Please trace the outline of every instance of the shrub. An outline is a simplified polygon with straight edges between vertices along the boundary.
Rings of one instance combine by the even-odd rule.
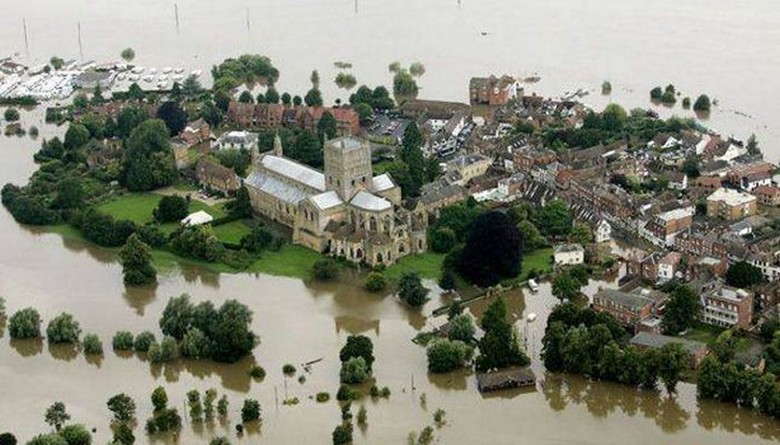
[[[323,259],[316,261],[313,266],[313,270],[314,278],[318,280],[330,280],[338,276],[339,268],[338,264],[335,260],[329,258]]]
[[[317,393],[315,398],[318,403],[325,403],[329,401],[330,399],[330,394],[327,392],[320,392],[318,393]]]
[[[435,342],[427,348],[428,366],[429,371],[435,373],[446,373],[462,367],[472,358],[474,349],[461,341],[440,340]]]
[[[151,345],[156,342],[154,334],[148,331],[144,331],[136,336],[134,343],[134,348],[135,352],[144,353],[148,352]]]
[[[342,384],[339,388],[335,398],[339,401],[350,401],[354,400],[358,397],[358,393],[354,390],[348,386]]]
[[[47,338],[49,343],[78,343],[81,330],[78,322],[74,319],[72,315],[68,313],[62,313],[50,321],[47,327]]]
[[[160,344],[154,343],[149,347],[148,356],[152,363],[166,363],[178,359],[180,354],[179,347],[176,341],[176,339],[170,336],[165,336]]]
[[[257,380],[261,380],[265,378],[266,374],[265,370],[260,366],[256,365],[250,369],[249,374],[251,377]]]
[[[694,103],[693,107],[694,111],[701,112],[709,112],[711,108],[711,103],[710,99],[707,95],[703,94],[698,97]]]
[[[472,319],[468,314],[460,314],[451,320],[448,335],[449,340],[458,340],[467,343],[472,341],[476,332],[476,328]]]
[[[25,308],[14,313],[10,318],[8,323],[9,327],[9,334],[12,339],[21,339],[40,338],[40,329],[41,319],[39,314],[34,308]]]
[[[4,119],[9,122],[15,122],[19,120],[20,118],[20,114],[18,110],[14,108],[7,108],[4,113]]]
[[[385,289],[387,285],[387,281],[384,275],[380,272],[375,271],[368,274],[365,281],[364,285],[367,290],[371,292],[379,292]]]
[[[210,351],[211,347],[209,339],[206,336],[199,328],[191,327],[187,332],[182,340],[181,347],[181,352],[184,357],[195,359],[204,359],[210,357],[211,353]]]
[[[401,300],[413,307],[420,307],[425,304],[428,300],[427,296],[429,291],[422,284],[419,274],[412,272],[408,272],[403,274],[398,285],[398,294]]]
[[[112,346],[115,351],[130,351],[133,349],[133,345],[134,341],[133,334],[127,331],[118,331],[114,336],[112,340]]]
[[[177,195],[171,195],[162,197],[153,213],[155,220],[161,223],[174,222],[178,222],[185,218],[188,214],[189,204],[185,198]]]
[[[260,420],[261,414],[261,407],[259,401],[252,399],[245,399],[241,411],[241,418],[243,423],[245,423]]]
[[[92,439],[90,432],[82,425],[78,424],[71,425],[68,425],[62,428],[59,433],[62,438],[66,441],[68,445],[91,445]]]
[[[296,373],[296,369],[294,365],[290,364],[284,364],[282,368],[283,373],[287,376],[290,376],[295,374]]]
[[[95,355],[99,355],[103,354],[103,347],[102,342],[96,334],[89,333],[85,335],[83,341],[83,348],[85,354]]]
[[[0,434],[0,445],[17,445],[17,440],[15,436],[11,433],[10,432],[7,432]]]
[[[432,250],[437,253],[449,253],[457,242],[457,237],[454,231],[448,227],[443,227],[433,230],[430,237],[430,245]]]
[[[336,426],[332,434],[332,441],[333,445],[343,445],[347,444],[352,443],[353,439],[352,434],[352,429],[346,424]]]

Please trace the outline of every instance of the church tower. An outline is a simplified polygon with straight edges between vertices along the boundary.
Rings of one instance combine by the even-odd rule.
[[[357,191],[371,188],[373,176],[372,171],[370,142],[353,137],[342,137],[324,141],[324,170],[327,190],[335,190],[344,201],[349,201]]]

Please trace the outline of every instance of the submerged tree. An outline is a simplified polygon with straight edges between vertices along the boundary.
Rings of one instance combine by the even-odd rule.
[[[124,283],[128,285],[141,285],[155,282],[157,276],[156,271],[151,263],[151,248],[143,242],[137,234],[133,234],[129,238],[119,254],[123,268]]]

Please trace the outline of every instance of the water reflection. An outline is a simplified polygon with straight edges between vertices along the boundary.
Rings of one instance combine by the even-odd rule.
[[[94,366],[98,368],[98,369],[102,367],[105,356],[102,354],[85,354],[84,356],[87,363]]]
[[[684,430],[691,415],[680,406],[678,400],[672,397],[663,397],[656,391],[641,391],[631,387],[604,382],[592,382],[579,376],[564,376],[547,373],[542,388],[542,393],[551,409],[555,411],[562,411],[570,404],[585,406],[589,413],[595,417],[604,419],[619,410],[632,418],[639,413],[651,420],[666,433],[673,433]]]
[[[468,389],[468,380],[474,373],[471,368],[463,368],[450,373],[442,374],[427,373],[427,377],[429,382],[437,388],[443,390],[462,391]]]
[[[338,335],[344,331],[350,334],[355,335],[373,331],[376,336],[379,336],[380,332],[380,320],[365,319],[353,316],[334,316],[335,331]]]
[[[131,308],[135,309],[136,314],[142,317],[145,313],[145,308],[155,300],[158,284],[156,283],[151,285],[141,286],[125,287],[125,290],[122,295],[125,300]]]
[[[79,354],[79,346],[76,344],[71,344],[49,344],[48,347],[49,352],[52,357],[57,360],[69,362],[75,359]]]
[[[254,356],[249,356],[236,363],[230,364],[219,363],[208,360],[196,360],[184,359],[162,364],[150,364],[150,373],[156,381],[162,376],[166,383],[178,382],[182,372],[186,372],[200,380],[208,379],[214,376],[219,376],[222,388],[244,393],[249,392],[252,380],[249,371],[257,364]]]
[[[31,357],[42,353],[43,349],[43,340],[39,338],[35,339],[18,340],[14,339],[10,340],[9,344],[20,356],[25,357]]]
[[[711,401],[705,401],[699,400],[696,415],[698,425],[708,430],[722,430],[732,433],[737,432],[749,435],[757,435],[763,439],[770,440],[780,440],[780,431],[777,427],[777,422],[769,416],[763,416],[752,410],[738,408],[733,405]]]

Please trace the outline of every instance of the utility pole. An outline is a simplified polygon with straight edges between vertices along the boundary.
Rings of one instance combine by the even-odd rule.
[[[83,62],[84,58],[83,53],[83,49],[81,33],[81,26],[79,21],[78,24],[78,42],[79,48],[80,58]]]
[[[29,45],[27,29],[26,22],[26,18],[23,18],[23,26],[24,38],[26,54],[27,58],[29,59],[30,54],[29,53]]]
[[[179,21],[178,4],[175,3],[174,5],[175,15],[175,19],[177,33],[179,31],[180,23]]]

